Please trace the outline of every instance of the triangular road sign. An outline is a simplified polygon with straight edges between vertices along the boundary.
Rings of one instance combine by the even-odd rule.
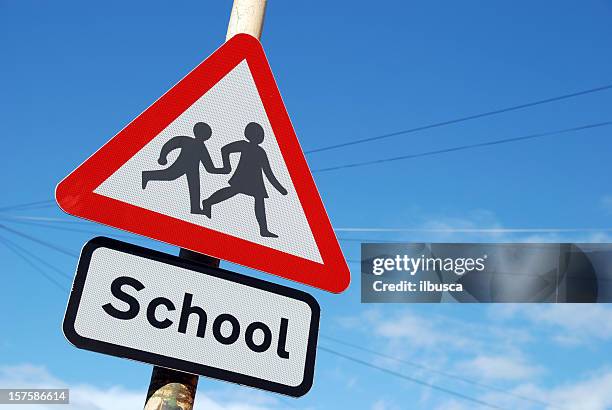
[[[299,144],[261,45],[254,37],[240,33],[228,41],[122,130],[60,183],[55,191],[58,204],[67,213],[280,276],[332,292],[342,292],[349,284],[350,274]]]

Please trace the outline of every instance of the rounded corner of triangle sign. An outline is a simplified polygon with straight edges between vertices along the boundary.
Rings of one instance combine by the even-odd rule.
[[[252,36],[240,34],[229,40],[129,124],[60,183],[55,191],[58,204],[67,213],[266,272],[335,293],[343,292],[349,285],[350,273],[294,131],[260,42]]]

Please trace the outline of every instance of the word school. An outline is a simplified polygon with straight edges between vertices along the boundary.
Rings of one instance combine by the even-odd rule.
[[[136,293],[144,289],[145,285],[138,280],[128,276],[122,276],[115,279],[111,285],[111,292],[114,297],[130,307],[126,310],[118,309],[112,302],[101,306],[106,313],[114,318],[122,320],[133,320],[140,314],[141,306],[137,298],[123,289],[127,288]],[[206,335],[209,321],[208,316],[203,307],[192,305],[193,295],[185,292],[182,302],[176,330],[180,333],[186,334],[189,320],[198,320],[196,336],[203,339]],[[177,310],[175,303],[164,297],[156,297],[149,301],[145,314],[149,324],[158,329],[166,329],[174,325],[176,320],[169,318],[178,316],[169,314]],[[238,318],[228,313],[221,313],[213,320],[211,328],[214,339],[219,343],[225,345],[231,345],[237,342],[241,335],[242,330]],[[250,350],[257,353],[266,352],[272,345],[272,330],[265,323],[256,321],[249,324],[244,331],[244,341]],[[286,348],[287,333],[289,324],[289,319],[283,317],[280,321],[277,340],[276,353],[281,359],[289,359],[289,353]],[[225,334],[221,329],[226,328]],[[228,325],[231,330],[227,332]]]

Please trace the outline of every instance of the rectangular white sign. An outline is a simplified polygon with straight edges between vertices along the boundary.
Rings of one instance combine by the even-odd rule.
[[[83,249],[63,325],[64,333],[70,342],[80,348],[141,361],[164,367],[207,376],[294,396],[304,395],[312,386],[320,309],[315,299],[304,292],[220,269],[203,265],[170,255],[107,238],[94,238]]]

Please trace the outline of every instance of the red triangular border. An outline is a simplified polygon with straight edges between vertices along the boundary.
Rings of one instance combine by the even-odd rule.
[[[223,45],[129,124],[60,183],[56,190],[56,199],[60,207],[67,213],[229,261],[332,292],[339,293],[346,289],[350,281],[350,273],[312,177],[260,42],[252,36],[240,33]],[[323,261],[321,264],[273,249],[94,193],[93,191],[235,67],[246,58],[266,112]]]

